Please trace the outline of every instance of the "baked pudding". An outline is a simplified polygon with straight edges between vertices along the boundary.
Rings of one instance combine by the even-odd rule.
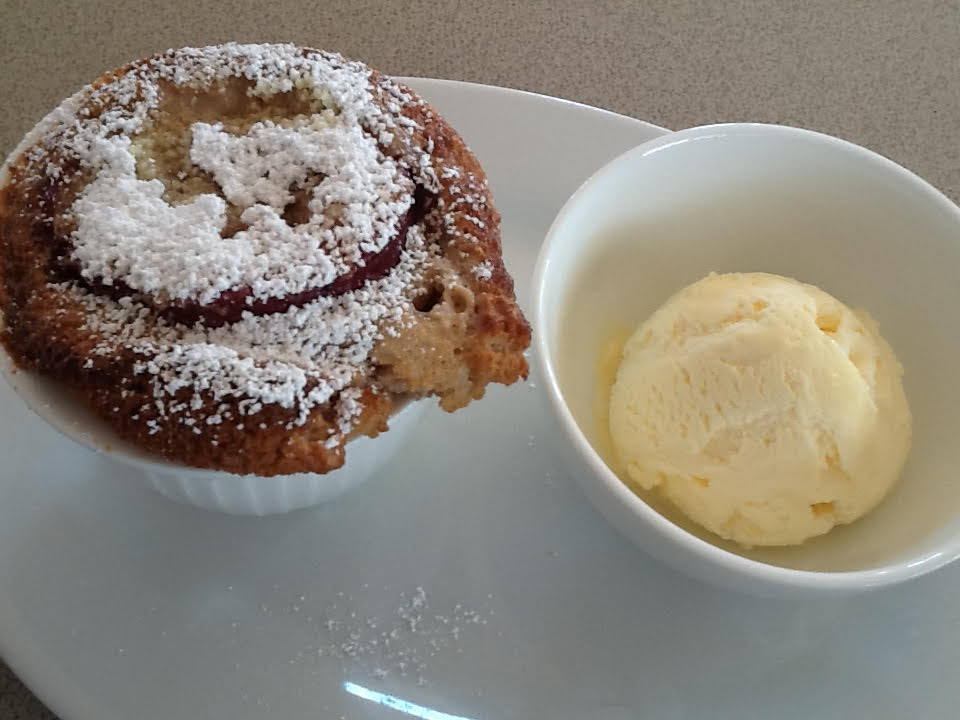
[[[349,439],[386,430],[391,414],[411,400],[434,395],[448,412],[481,397],[488,382],[509,384],[526,375],[530,329],[519,308],[501,256],[500,225],[484,172],[463,141],[430,105],[401,83],[334,54],[288,45],[227,45],[166,51],[106,75],[64,102],[34,129],[8,159],[0,195],[0,302],[3,345],[18,367],[53,379],[136,446],[186,465],[261,476],[329,471],[343,465]]]

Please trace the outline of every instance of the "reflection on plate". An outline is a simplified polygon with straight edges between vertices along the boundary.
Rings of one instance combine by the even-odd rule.
[[[588,505],[565,468],[563,441],[533,376],[527,384],[490,390],[486,398],[454,416],[430,409],[416,438],[386,471],[355,492],[315,510],[266,519],[221,516],[174,504],[123,476],[126,470],[69,443],[27,411],[7,387],[0,388],[3,471],[0,475],[0,654],[64,720],[327,718],[531,719],[729,717],[950,716],[960,694],[943,674],[960,662],[956,597],[960,573],[950,569],[905,587],[847,601],[795,604],[750,599],[714,590],[663,568],[623,539]],[[583,179],[617,154],[664,131],[653,126],[595,109],[509,90],[433,80],[410,81],[465,137],[487,170],[503,219],[504,254],[526,311],[531,271],[539,244],[554,214]]]

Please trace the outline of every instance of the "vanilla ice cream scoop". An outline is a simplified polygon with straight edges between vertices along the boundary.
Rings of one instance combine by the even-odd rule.
[[[610,430],[617,458],[631,479],[645,490],[654,488],[695,521],[721,537],[749,546],[795,544],[861,517],[877,505],[899,478],[911,443],[911,416],[901,381],[902,368],[869,314],[851,310],[819,288],[773,274],[712,274],[677,293],[639,327],[626,344],[610,397]]]

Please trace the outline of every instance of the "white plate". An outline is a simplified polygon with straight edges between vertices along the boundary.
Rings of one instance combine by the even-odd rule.
[[[903,587],[850,599],[797,603],[751,599],[712,589],[658,565],[620,536],[588,505],[559,461],[561,438],[533,376],[530,384],[491,389],[486,399],[450,417],[434,409],[425,417],[418,437],[382,476],[323,508],[266,519],[228,517],[177,505],[127,479],[122,468],[69,443],[26,410],[6,385],[0,389],[3,468],[0,478],[0,654],[64,720],[400,718],[404,712],[426,718],[521,719],[722,718],[951,717],[960,699],[954,671],[960,664],[960,567],[946,570]],[[505,255],[525,307],[535,252],[555,212],[583,179],[612,157],[664,130],[600,110],[509,90],[433,80],[410,81],[466,138],[488,171],[503,219]]]

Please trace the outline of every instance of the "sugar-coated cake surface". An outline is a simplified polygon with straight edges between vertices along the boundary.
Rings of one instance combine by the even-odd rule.
[[[482,396],[488,382],[511,383],[528,372],[523,353],[531,336],[501,259],[499,221],[482,168],[452,128],[408,88],[362,65],[329,53],[287,45],[229,45],[169,51],[108,74],[63,103],[33,130],[7,162],[7,180],[0,194],[0,306],[4,315],[3,344],[19,366],[55,378],[137,446],[189,465],[265,475],[331,470],[343,464],[346,441],[359,434],[377,435],[399,402],[432,394],[449,411]]]

